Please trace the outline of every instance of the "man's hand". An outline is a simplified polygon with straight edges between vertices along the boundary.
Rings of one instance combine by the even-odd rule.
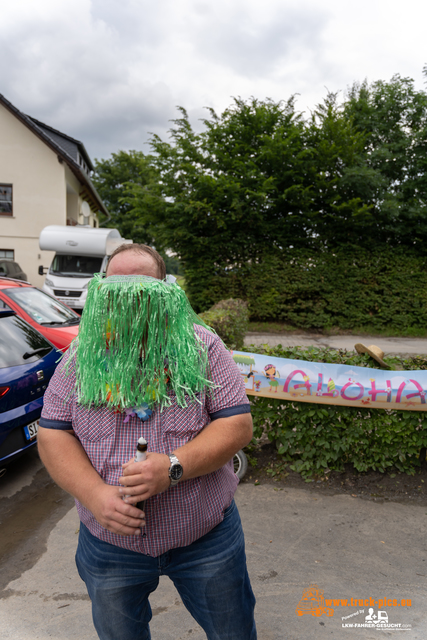
[[[124,502],[117,486],[101,484],[87,502],[87,507],[92,513],[100,525],[114,533],[125,536],[137,535],[141,533],[141,527],[145,526],[145,516],[144,512],[131,505]]]
[[[124,501],[128,504],[135,504],[165,491],[169,488],[170,484],[169,474],[170,460],[166,454],[152,453],[147,453],[147,457],[145,461],[135,462],[133,458],[123,465],[123,476],[118,480],[122,486],[119,490],[121,496],[125,496]]]
[[[51,476],[61,487],[79,500],[90,511],[101,525],[111,532],[126,536],[139,534],[141,529],[145,524],[144,513],[139,509],[123,501],[118,486],[106,484],[92,465],[79,441],[75,437],[72,431],[54,430],[40,427],[38,434],[38,444],[40,456]]]

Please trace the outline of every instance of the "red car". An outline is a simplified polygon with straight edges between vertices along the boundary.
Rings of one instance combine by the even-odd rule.
[[[73,339],[77,336],[80,316],[67,306],[26,282],[0,276],[0,309],[10,308],[31,325],[57,348],[62,351],[66,350]]]

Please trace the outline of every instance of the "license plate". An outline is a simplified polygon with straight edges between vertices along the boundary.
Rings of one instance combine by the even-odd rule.
[[[25,437],[27,441],[30,441],[36,438],[38,429],[38,422],[34,422],[24,427],[24,429]]]
[[[57,298],[59,301],[69,306],[70,307],[75,307],[77,302],[77,301],[71,298]]]

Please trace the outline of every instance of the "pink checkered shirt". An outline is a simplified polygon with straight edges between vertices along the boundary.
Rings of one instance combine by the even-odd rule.
[[[135,454],[137,439],[142,436],[148,441],[148,452],[170,453],[192,439],[213,419],[250,412],[250,406],[246,395],[242,376],[230,354],[214,334],[196,325],[194,330],[207,345],[212,379],[219,388],[200,397],[201,404],[193,403],[183,409],[174,402],[161,413],[155,409],[148,420],[144,422],[134,416],[124,425],[124,414],[118,414],[106,408],[86,409],[78,404],[74,392],[75,378],[74,369],[70,365],[70,373],[65,375],[62,364],[58,366],[45,394],[40,427],[59,429],[72,429],[84,448],[91,462],[106,483],[116,486],[122,473],[122,465]],[[213,473],[185,481],[146,501],[146,525],[139,536],[122,536],[110,532],[101,526],[90,512],[76,500],[77,508],[81,520],[94,536],[113,545],[155,557],[170,549],[188,545],[205,534],[222,521],[224,509],[231,504],[238,482],[231,461]]]

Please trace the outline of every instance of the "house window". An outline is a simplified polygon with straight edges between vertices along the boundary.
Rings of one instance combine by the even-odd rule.
[[[4,184],[0,184],[0,216],[13,216],[12,201],[12,185]]]
[[[4,258],[14,260],[14,250],[10,250],[0,249],[0,258]]]
[[[78,161],[80,165],[87,174],[89,174],[89,170],[84,160],[80,154],[79,152],[78,155]]]

